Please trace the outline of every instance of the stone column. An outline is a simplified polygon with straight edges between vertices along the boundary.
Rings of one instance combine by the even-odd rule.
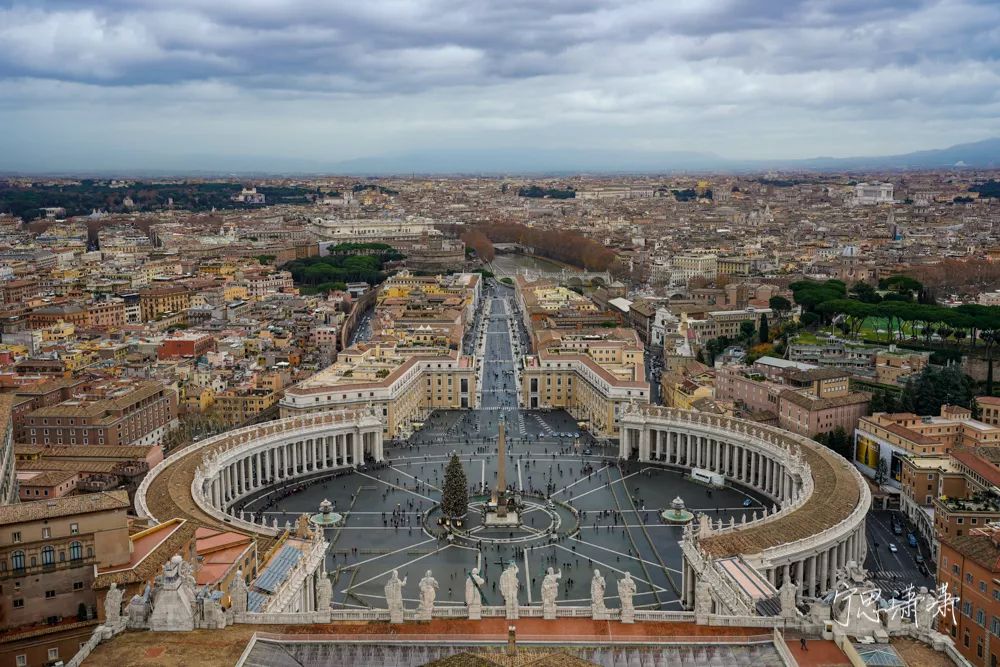
[[[819,582],[820,586],[819,590],[821,594],[827,590],[828,573],[829,563],[829,549],[824,549],[820,555],[820,575]]]

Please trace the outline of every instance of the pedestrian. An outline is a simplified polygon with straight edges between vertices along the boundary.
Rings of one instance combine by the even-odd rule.
[[[807,653],[808,649],[806,639],[803,637],[800,638],[800,642],[801,650]]]

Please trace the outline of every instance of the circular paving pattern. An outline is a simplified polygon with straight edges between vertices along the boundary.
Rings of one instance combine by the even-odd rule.
[[[615,592],[617,579],[629,572],[637,583],[636,607],[679,610],[681,527],[662,519],[679,495],[689,511],[728,521],[764,509],[759,494],[743,488],[710,489],[685,477],[683,471],[633,462],[619,467],[616,448],[604,448],[593,442],[579,447],[549,434],[563,432],[573,420],[565,413],[509,412],[507,419],[507,480],[522,497],[521,526],[512,529],[483,526],[482,510],[497,474],[495,445],[490,438],[455,436],[474,420],[484,433],[497,424],[496,411],[437,413],[420,433],[404,445],[386,448],[387,465],[266,490],[242,507],[249,515],[293,523],[301,513],[314,515],[325,498],[344,521],[325,530],[330,545],[326,568],[335,575],[334,605],[348,608],[385,607],[383,584],[394,568],[409,581],[403,592],[408,605],[417,604],[417,582],[429,568],[440,585],[436,605],[463,605],[465,574],[475,566],[486,579],[484,589],[487,605],[502,602],[495,584],[504,565],[513,560],[520,566],[522,604],[539,603],[542,573],[550,566],[563,571],[558,602],[569,605],[589,605],[590,578],[596,567],[608,581],[607,593]],[[446,529],[438,524],[440,495],[446,465],[453,451],[460,456],[470,488],[469,512],[450,538]],[[607,605],[618,606],[614,596],[608,595]]]

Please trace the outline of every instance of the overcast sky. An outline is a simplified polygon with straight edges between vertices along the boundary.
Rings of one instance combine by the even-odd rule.
[[[995,0],[914,1],[662,0],[623,2],[588,0],[381,1],[255,0],[32,0],[13,4],[0,0],[0,169],[209,166],[213,156],[249,156],[247,168],[267,169],[252,156],[322,162],[427,149],[549,148],[706,151],[733,158],[871,155],[940,147],[1000,135],[1000,3]]]

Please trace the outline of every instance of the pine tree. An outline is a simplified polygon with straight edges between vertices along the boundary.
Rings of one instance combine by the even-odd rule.
[[[457,454],[453,454],[445,470],[443,494],[441,506],[443,514],[449,518],[456,518],[464,516],[467,512],[468,500],[468,491],[466,474]]]
[[[759,329],[759,338],[761,343],[765,343],[769,342],[769,325],[768,320],[766,314],[762,314]]]

